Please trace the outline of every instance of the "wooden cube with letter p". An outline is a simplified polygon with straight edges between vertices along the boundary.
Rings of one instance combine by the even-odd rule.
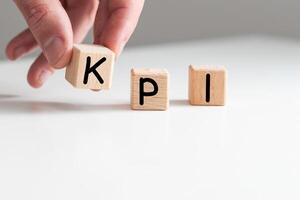
[[[109,49],[105,47],[96,45],[90,45],[78,44],[74,45],[72,58],[70,63],[67,67],[65,76],[66,80],[72,84],[75,88],[90,89],[98,90],[101,89],[110,89],[111,87],[115,54]]]
[[[189,66],[189,100],[191,105],[214,106],[221,106],[225,105],[227,75],[225,67],[203,67],[197,68],[193,66]]]
[[[163,69],[131,69],[131,108],[134,110],[167,110],[169,106],[169,99],[168,95],[169,79],[168,71]]]

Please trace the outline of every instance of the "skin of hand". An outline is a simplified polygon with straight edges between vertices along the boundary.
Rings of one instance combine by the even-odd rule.
[[[7,46],[6,51],[7,57],[11,60],[15,60],[27,54],[39,46],[42,50],[42,53],[34,62],[29,70],[27,78],[30,85],[35,88],[41,87],[49,77],[54,73],[55,69],[60,69],[67,65],[71,57],[73,44],[82,42],[89,30],[94,26],[94,44],[102,45],[109,48],[119,55],[128,41],[134,30],[138,22],[144,4],[144,0],[13,0],[23,15],[28,25],[28,29],[25,30],[12,39]]]

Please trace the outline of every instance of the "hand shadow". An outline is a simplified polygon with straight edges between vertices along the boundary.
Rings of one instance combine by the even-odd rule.
[[[113,111],[125,111],[130,110],[130,108],[129,104],[98,104],[100,105],[94,104],[96,105],[90,104],[74,104],[58,102],[50,102],[28,101],[19,101],[15,100],[9,101],[2,101],[1,99],[0,104],[0,114],[5,114],[26,113],[30,114],[47,113],[54,113],[77,112],[90,112]]]
[[[33,101],[21,101],[16,98],[19,96],[7,94],[0,94],[0,114],[4,114],[27,113],[31,114],[44,113],[52,113],[75,112],[86,112],[121,111],[126,111],[130,110],[130,105],[125,103],[123,104],[76,104],[60,102],[55,102]],[[170,105],[172,106],[179,107],[177,106],[183,107],[189,105],[188,100],[183,100],[177,99],[179,100],[170,100]]]
[[[170,106],[179,107],[179,106],[182,107],[188,106],[189,104],[188,100],[180,99],[176,99],[174,100],[170,100]]]
[[[11,99],[19,97],[17,95],[5,94],[0,94],[0,100],[7,99]]]

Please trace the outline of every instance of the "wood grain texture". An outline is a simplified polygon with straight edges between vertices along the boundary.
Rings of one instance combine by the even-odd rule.
[[[225,67],[203,67],[197,68],[191,65],[189,68],[189,101],[191,105],[214,106],[225,106],[226,90],[227,73]],[[207,74],[210,78],[210,83],[211,84],[207,85]]]
[[[169,74],[167,70],[163,69],[132,69],[131,72],[131,108],[134,110],[167,110],[169,106]],[[156,95],[144,97],[144,105],[140,105],[140,84],[141,78],[148,78],[152,79],[157,83],[158,87],[158,91]],[[155,89],[151,83],[145,83],[144,86],[144,91],[147,92],[151,92]]]
[[[112,84],[113,66],[114,68],[115,54],[111,50],[102,46],[94,45],[90,45],[78,44],[74,45],[72,58],[70,64],[66,68],[66,72],[65,76],[66,80],[72,84],[75,88],[88,89],[98,90],[103,89],[110,89]],[[105,57],[106,61],[103,63],[96,69],[102,78],[105,83],[100,83],[99,81],[93,73],[90,73],[87,84],[84,84],[84,76],[86,69],[87,57],[91,57],[91,67],[101,59]]]

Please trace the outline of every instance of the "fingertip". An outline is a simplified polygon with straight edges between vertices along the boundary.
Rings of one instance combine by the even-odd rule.
[[[41,87],[42,87],[43,83],[38,80],[37,80],[36,76],[37,78],[37,73],[33,71],[31,67],[27,75],[27,81],[29,85],[33,88],[37,89]]]
[[[29,29],[26,29],[14,37],[7,45],[5,50],[6,56],[9,60],[15,60],[23,56],[28,53],[30,53],[35,47],[36,49],[37,44],[32,34]]]
[[[16,60],[15,55],[14,57],[14,52],[12,47],[11,42],[9,42],[6,47],[5,50],[6,57],[10,60]]]
[[[6,48],[6,56],[8,59],[13,61],[18,59],[20,58],[31,51],[34,48],[30,47],[22,46],[17,47],[16,48],[14,44],[9,44]]]
[[[119,56],[120,56],[123,51],[124,48],[126,44],[126,42],[123,43],[123,42],[119,44],[118,43],[104,40],[100,40],[95,38],[93,44],[98,45],[100,45],[105,47],[109,49],[115,53],[115,60],[117,60]]]
[[[116,57],[117,57],[119,56],[121,52],[120,51],[117,43],[108,42],[104,40],[103,42],[99,43],[100,42],[96,42],[93,44],[100,45],[101,45],[107,48],[108,48],[115,53]]]
[[[42,87],[51,75],[53,75],[54,71],[48,64],[44,56],[40,56],[32,65],[28,71],[27,80],[30,86],[37,89],[38,88]]]
[[[35,78],[30,74],[28,74],[27,79],[28,84],[32,87],[32,88],[37,89],[41,87],[42,87],[43,84],[35,80]]]
[[[48,79],[49,77],[53,75],[53,71],[51,71],[47,69],[42,69],[35,72],[30,73],[29,71],[27,78],[27,79],[30,86],[36,89],[41,88],[45,83]]]

